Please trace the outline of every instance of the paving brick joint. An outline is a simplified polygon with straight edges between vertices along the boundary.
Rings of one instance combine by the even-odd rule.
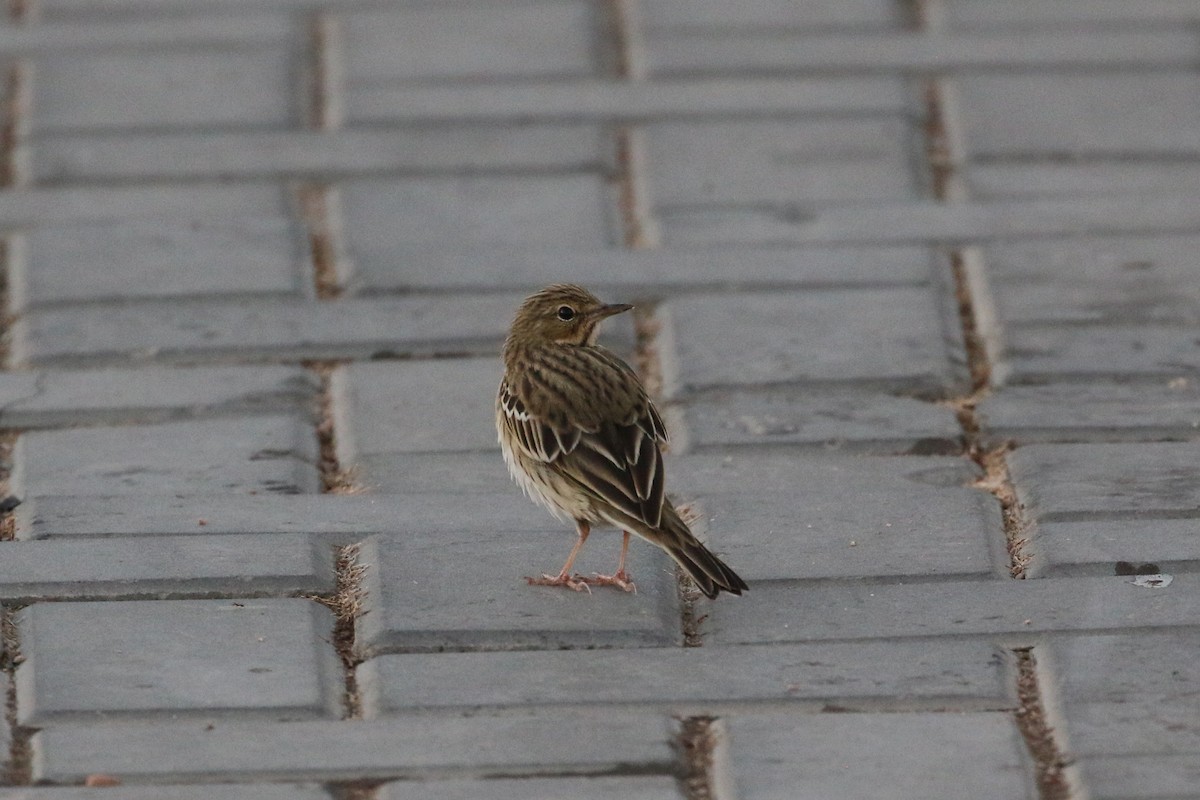
[[[0,798],[71,800],[115,781],[128,799],[771,800],[818,797],[1158,800],[1199,796],[1200,722],[1195,687],[1200,549],[1200,269],[1200,102],[1195,3],[991,0],[743,0],[524,0],[418,5],[336,0],[36,0],[0,11],[0,302]],[[671,430],[667,483],[702,538],[751,584],[746,597],[693,598],[661,552],[635,541],[629,563],[639,591],[578,593],[528,586],[522,578],[558,568],[574,534],[519,496],[499,457],[492,420],[499,348],[515,306],[529,290],[562,280],[641,309],[610,324],[603,341],[647,373]],[[612,570],[621,538],[598,529],[578,561],[584,573]]]

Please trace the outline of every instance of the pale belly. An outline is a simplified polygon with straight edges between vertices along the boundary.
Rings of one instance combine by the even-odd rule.
[[[544,462],[528,456],[518,449],[509,446],[504,436],[499,434],[503,423],[497,415],[498,438],[506,464],[513,479],[530,499],[546,508],[556,517],[564,521],[579,520],[596,522],[600,520],[588,499],[579,495],[572,485]]]

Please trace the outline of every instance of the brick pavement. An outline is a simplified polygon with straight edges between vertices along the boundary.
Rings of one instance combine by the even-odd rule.
[[[0,437],[8,502],[0,504],[0,798],[48,800],[89,797],[88,776],[114,776],[129,798],[792,800],[818,797],[1148,800],[1200,798],[1200,706],[1196,699],[1200,487],[1200,268],[1200,86],[1193,0],[811,0],[474,0],[429,4],[339,0],[27,0],[10,3],[0,31],[0,232],[4,237],[5,368],[0,374]],[[608,343],[638,363],[660,396],[673,434],[670,481],[704,535],[752,585],[748,596],[710,602],[682,589],[666,558],[637,544],[631,557],[640,592],[579,594],[525,586],[521,576],[557,567],[571,536],[510,486],[491,431],[499,340],[522,293],[553,280],[574,280],[640,308],[609,331]],[[599,534],[581,556],[584,572],[610,567],[617,539]]]

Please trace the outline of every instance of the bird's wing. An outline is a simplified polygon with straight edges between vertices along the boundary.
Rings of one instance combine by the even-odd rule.
[[[660,415],[634,372],[614,355],[598,347],[573,347],[553,352],[553,358],[531,358],[528,368],[514,380],[503,382],[497,402],[512,439],[527,456],[552,464],[583,489],[626,515],[656,529],[661,522],[665,485],[660,446],[668,437]]]

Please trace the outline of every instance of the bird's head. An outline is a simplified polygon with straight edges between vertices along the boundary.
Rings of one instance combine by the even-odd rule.
[[[608,317],[630,310],[633,306],[626,304],[605,304],[580,286],[569,284],[556,284],[547,287],[525,299],[518,310],[511,327],[506,347],[543,345],[548,344],[589,345],[595,342],[599,323]]]

